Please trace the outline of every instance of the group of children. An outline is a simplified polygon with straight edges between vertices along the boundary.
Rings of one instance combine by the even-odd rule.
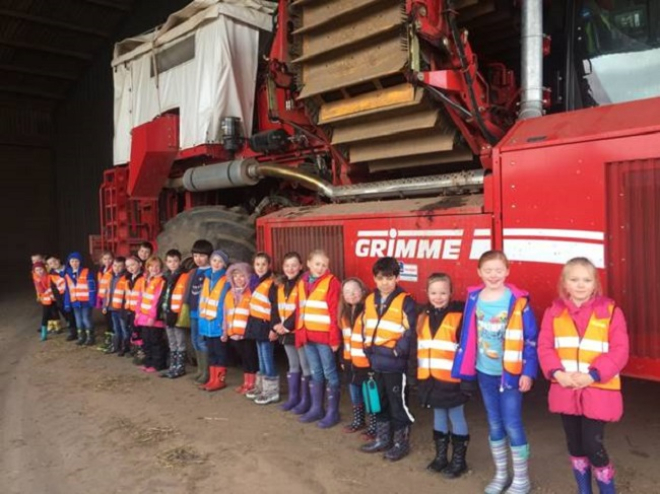
[[[46,337],[48,321],[60,318],[53,306],[61,297],[64,314],[73,311],[79,344],[94,344],[90,308],[99,307],[107,314],[114,341],[109,351],[126,354],[131,346],[142,349],[144,372],[164,371],[161,376],[175,378],[185,374],[185,352],[188,327],[198,367],[196,379],[202,389],[210,392],[225,389],[230,347],[239,358],[244,380],[235,391],[263,406],[280,400],[280,380],[274,361],[274,344],[282,344],[288,359],[287,400],[279,408],[299,416],[299,421],[329,428],[340,422],[340,367],[346,376],[354,415],[343,431],[353,433],[363,430],[366,441],[359,449],[366,453],[382,452],[385,459],[397,461],[409,454],[412,417],[407,401],[411,379],[422,407],[433,409],[433,439],[436,454],[427,468],[450,479],[460,477],[467,469],[466,457],[470,436],[463,408],[478,387],[486,410],[495,474],[484,493],[524,494],[531,491],[528,469],[530,450],[522,419],[522,396],[531,389],[539,366],[550,383],[549,411],[560,414],[575,479],[581,494],[592,493],[592,473],[602,494],[614,493],[614,470],[602,441],[606,422],[618,421],[623,413],[620,374],[628,359],[628,339],[624,317],[613,301],[601,295],[596,267],[586,258],[571,259],[561,270],[558,299],[546,310],[539,334],[527,292],[508,283],[509,263],[502,251],[486,251],[478,262],[479,285],[468,289],[466,302],[454,300],[451,277],[443,273],[430,274],[427,283],[427,303],[420,308],[399,284],[400,266],[391,256],[377,260],[372,269],[375,290],[370,292],[363,281],[352,277],[341,282],[329,271],[329,257],[322,249],[310,252],[305,262],[296,251],[285,254],[280,275],[274,275],[269,254],[259,251],[251,263],[230,263],[227,254],[201,239],[192,246],[193,267],[185,271],[178,250],[167,251],[164,261],[148,252],[146,256],[104,259],[105,270],[96,276],[83,267],[80,255],[71,253],[65,267],[33,259],[33,278],[43,308],[42,340]]]

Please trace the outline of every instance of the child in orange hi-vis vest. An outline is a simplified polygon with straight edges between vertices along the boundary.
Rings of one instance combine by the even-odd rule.
[[[477,381],[488,417],[490,449],[495,465],[495,476],[485,489],[486,494],[500,493],[508,486],[507,494],[527,494],[531,489],[528,471],[529,447],[522,421],[522,395],[530,390],[538,370],[536,321],[530,306],[528,293],[506,282],[509,272],[509,261],[503,252],[494,250],[483,253],[478,262],[478,274],[482,281],[481,285],[469,288],[462,324],[460,343],[452,371],[452,377],[467,381]],[[513,464],[513,479],[508,475],[508,452],[510,447]]]
[[[340,420],[339,410],[340,382],[334,353],[340,348],[342,341],[337,316],[341,287],[339,282],[329,270],[329,258],[325,251],[318,249],[310,252],[307,261],[308,272],[302,275],[298,285],[298,307],[296,333],[296,345],[304,346],[312,375],[312,381],[310,386],[311,406],[308,412],[302,415],[298,421],[305,423],[317,421],[320,428],[328,428],[337,424]],[[327,395],[327,406],[325,412],[323,407],[324,387]],[[323,385],[327,381],[327,388]]]
[[[271,301],[272,309],[271,320],[272,330],[284,348],[289,365],[289,370],[287,374],[288,392],[288,400],[279,407],[285,411],[291,411],[296,414],[301,415],[307,412],[311,404],[309,388],[311,373],[304,349],[296,346],[295,335],[298,300],[298,283],[302,273],[303,263],[300,254],[296,252],[289,252],[284,255],[282,262],[282,275],[276,279],[276,293],[275,299]]]
[[[408,455],[410,448],[410,430],[414,419],[408,407],[408,397],[407,374],[416,323],[416,309],[414,299],[398,284],[401,267],[394,257],[384,257],[377,260],[372,267],[372,272],[376,289],[366,298],[363,318],[364,334],[364,351],[368,358],[373,371],[382,410],[376,416],[377,426],[376,438],[371,442],[362,446],[361,451],[368,453],[384,452],[384,458],[391,461],[397,461]]]
[[[125,266],[126,258],[119,256],[113,260],[111,268],[112,276],[105,292],[105,296],[103,302],[103,308],[106,314],[110,314],[112,325],[113,339],[111,344],[105,351],[106,354],[116,353],[124,355],[126,351],[124,347],[128,342],[130,336],[128,332],[124,315],[124,308],[127,291],[127,284]]]
[[[67,323],[68,331],[69,333],[65,341],[72,341],[77,339],[77,335],[75,319],[74,315],[72,311],[65,311],[64,306],[64,292],[66,288],[65,272],[65,268],[58,257],[54,255],[49,255],[46,259],[46,266],[50,275],[53,283],[57,288],[57,290],[53,290],[56,298],[57,306],[57,310]]]
[[[362,392],[362,385],[369,378],[370,366],[369,362],[364,352],[364,338],[362,320],[364,309],[364,303],[369,291],[364,283],[359,278],[347,278],[342,284],[342,296],[339,306],[339,320],[342,331],[343,339],[342,364],[344,369],[348,374],[348,387],[353,409],[353,421],[344,427],[344,431],[348,433],[354,433],[366,427],[364,398]],[[371,439],[375,438],[376,422],[375,414],[370,413],[368,419],[369,425],[364,438]]]
[[[246,339],[255,340],[257,348],[259,365],[259,371],[254,389],[244,395],[248,398],[253,399],[257,404],[265,405],[279,401],[279,378],[274,359],[274,342],[278,337],[272,330],[271,320],[272,302],[276,297],[276,288],[271,268],[271,258],[266,252],[258,252],[254,255],[252,264],[254,272],[250,279],[249,287],[251,292],[250,311],[245,334]]]
[[[452,283],[450,277],[443,273],[434,273],[429,276],[427,283],[428,302],[423,308],[418,318],[416,328],[416,340],[413,352],[417,366],[418,396],[422,407],[432,408],[434,413],[433,438],[436,454],[427,469],[444,474],[445,478],[457,478],[467,470],[466,456],[469,437],[467,424],[464,414],[464,404],[468,401],[470,389],[463,388],[460,380],[452,377],[451,372],[460,338],[461,322],[465,303],[452,300]],[[452,457],[450,462],[447,455],[450,442],[452,446]]]
[[[166,368],[167,348],[165,330],[165,325],[160,316],[161,309],[159,302],[165,283],[163,276],[163,262],[159,257],[151,256],[145,264],[146,272],[145,279],[141,286],[141,291],[139,292],[136,309],[135,325],[142,328],[144,359],[143,372],[154,373]]]
[[[38,299],[42,307],[42,316],[40,333],[42,342],[47,339],[48,328],[56,321],[59,323],[59,315],[56,308],[56,299],[53,290],[53,283],[50,275],[47,273],[45,263],[38,261],[33,266],[33,279]],[[57,291],[61,289],[60,293],[64,293],[64,288],[61,284],[56,287]]]
[[[37,278],[34,272],[33,266],[38,262],[44,262],[44,256],[41,254],[32,254],[30,263],[31,269],[31,277],[34,289],[35,289],[35,299],[37,303],[40,303],[39,293],[38,282]],[[37,332],[41,332],[41,327],[37,328]]]
[[[124,309],[124,317],[129,338],[128,346],[125,342],[119,355],[125,355],[129,357],[133,357],[135,365],[142,365],[144,356],[142,348],[143,344],[141,332],[141,328],[135,325],[135,319],[138,297],[145,279],[142,267],[142,263],[137,256],[129,256],[126,260],[126,289]]]
[[[188,274],[184,271],[181,265],[181,252],[175,249],[170,249],[165,256],[167,270],[165,274],[166,283],[161,302],[165,320],[170,352],[170,362],[169,369],[160,376],[174,379],[185,375],[186,331],[181,327],[183,323],[180,318],[184,315],[183,298],[188,278]]]
[[[109,288],[113,275],[112,268],[114,256],[110,251],[104,251],[101,256],[99,262],[99,268],[96,274],[98,291],[96,308],[101,310],[106,324],[106,330],[104,334],[104,343],[97,348],[104,352],[113,353],[113,338],[114,334],[113,329],[112,315],[107,309],[104,304],[107,297]]]
[[[578,257],[568,261],[562,269],[559,296],[545,312],[538,341],[538,353],[542,370],[551,383],[548,399],[551,412],[560,414],[570,456],[570,461],[580,494],[592,494],[592,472],[601,494],[612,494],[616,492],[614,480],[615,471],[603,442],[606,424],[620,420],[623,414],[623,404],[620,375],[629,358],[629,338],[623,313],[613,300],[601,295],[600,283],[596,267],[589,259]]]
[[[249,306],[251,298],[251,292],[249,288],[249,281],[251,273],[251,267],[248,263],[239,262],[231,265],[227,271],[227,281],[230,287],[224,299],[224,312],[222,341],[229,343],[240,357],[243,374],[243,384],[234,390],[238,393],[244,395],[253,390],[256,384],[256,379],[258,368],[258,355],[255,340],[245,339],[245,332],[249,316]]]

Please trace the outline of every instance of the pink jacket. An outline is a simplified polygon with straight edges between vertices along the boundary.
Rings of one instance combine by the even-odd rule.
[[[548,396],[550,412],[572,415],[582,415],[592,419],[611,422],[619,420],[623,413],[623,403],[621,391],[607,390],[589,387],[578,390],[561,387],[558,383],[552,382]],[[566,307],[576,326],[581,339],[584,335],[590,318],[594,311],[600,317],[607,317],[608,305],[613,301],[598,295],[578,308],[570,300],[556,299],[550,308],[545,311],[538,342],[538,354],[541,367],[545,376],[550,380],[552,371],[564,369],[554,346],[553,318],[559,316]],[[625,319],[620,309],[615,308],[611,321],[609,332],[609,351],[595,359],[590,368],[598,371],[602,382],[606,382],[622,371],[628,361],[629,351],[629,343]]]
[[[141,313],[140,308],[142,300],[142,290],[138,295],[136,308],[137,306],[135,321],[135,326],[155,327],[164,328],[166,323],[158,318],[158,307],[161,294],[165,284],[164,279],[162,281],[156,289],[154,295],[154,301],[148,314],[146,315]],[[149,283],[150,279],[145,279],[145,282],[142,289],[145,290]]]

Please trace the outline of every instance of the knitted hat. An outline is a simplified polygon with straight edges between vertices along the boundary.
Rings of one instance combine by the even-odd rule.
[[[32,267],[33,270],[40,267],[41,268],[46,269],[46,267],[44,263],[40,261],[36,262],[35,262]]]
[[[194,255],[196,253],[201,254],[209,256],[213,253],[213,245],[208,240],[200,239],[195,241],[192,247],[191,251]]]
[[[213,251],[210,257],[211,258],[216,257],[216,256],[221,258],[225,266],[229,266],[229,258],[227,254],[223,251],[219,249]]]

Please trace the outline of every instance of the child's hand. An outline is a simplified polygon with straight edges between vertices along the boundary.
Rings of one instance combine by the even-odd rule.
[[[594,381],[590,374],[577,372],[572,374],[572,379],[574,383],[574,387],[577,389],[581,389],[587,387],[593,383]]]
[[[519,388],[520,392],[524,393],[529,391],[531,389],[533,380],[528,376],[524,376],[524,375],[520,377],[519,384]]]
[[[337,345],[331,345],[331,350],[332,348],[333,353],[337,351],[339,348],[339,344],[335,344]]]
[[[104,307],[102,310],[102,314],[105,314],[103,315],[107,314],[107,308]]]
[[[224,333],[221,337],[221,341],[223,342],[227,342],[228,340],[228,336],[225,334]]]
[[[567,388],[576,388],[575,383],[572,375],[564,371],[558,370],[560,371],[555,372],[553,377],[562,387]]]
[[[278,337],[278,333],[273,330],[272,329],[269,333],[269,340],[272,342],[277,341]]]

